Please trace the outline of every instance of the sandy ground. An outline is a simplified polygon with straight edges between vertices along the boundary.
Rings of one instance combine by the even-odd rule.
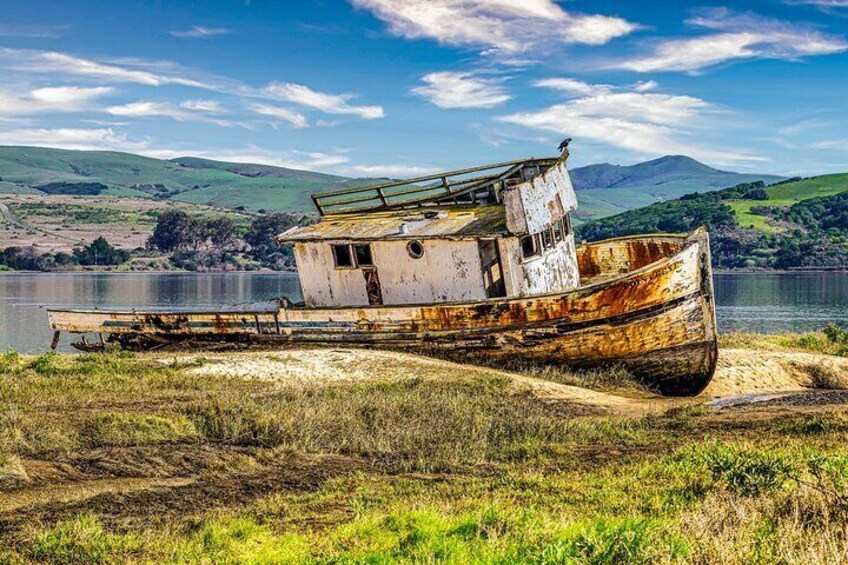
[[[562,384],[520,374],[400,353],[357,349],[303,349],[269,352],[211,354],[199,356],[178,356],[179,361],[188,362],[203,358],[202,364],[192,370],[200,374],[276,381],[286,385],[297,384],[336,383],[340,384],[376,381],[389,381],[418,378],[437,379],[463,375],[494,378],[508,378],[515,389],[532,391],[542,399],[564,401],[616,413],[637,415],[669,408],[675,400],[658,397],[631,397]],[[747,349],[723,349],[720,353],[716,376],[699,399],[712,399],[754,394],[808,391],[815,384],[813,375],[827,375],[831,381],[848,387],[848,359],[808,353],[753,350]]]

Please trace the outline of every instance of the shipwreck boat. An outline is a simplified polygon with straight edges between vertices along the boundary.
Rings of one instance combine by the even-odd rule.
[[[85,350],[113,340],[132,349],[185,348],[233,342],[245,344],[382,347],[424,352],[447,351],[454,357],[514,358],[581,368],[617,364],[665,395],[695,395],[704,389],[713,376],[717,360],[717,341],[708,234],[702,228],[690,234],[639,235],[576,245],[570,217],[578,203],[566,168],[567,150],[560,158],[528,159],[313,195],[321,219],[313,225],[291,229],[278,237],[279,242],[293,245],[304,301],[280,301],[211,311],[160,311],[48,310],[56,347],[61,332],[100,334],[100,343],[78,343]]]

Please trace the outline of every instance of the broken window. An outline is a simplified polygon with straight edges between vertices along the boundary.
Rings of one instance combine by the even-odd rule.
[[[558,243],[562,242],[564,238],[563,229],[563,220],[561,219],[552,226],[554,241]]]
[[[528,235],[520,239],[520,243],[522,252],[522,256],[526,259],[540,254],[540,249],[537,235]]]
[[[362,245],[354,245],[354,252],[357,266],[372,266],[374,265],[372,257],[371,247],[367,244]]]
[[[566,237],[572,233],[572,227],[571,223],[570,216],[571,215],[567,214],[563,217],[563,232]]]
[[[351,268],[355,266],[354,259],[351,252],[351,246],[346,244],[344,245],[332,245],[336,268]]]
[[[541,232],[542,245],[544,249],[549,249],[553,247],[554,243],[553,231],[549,228]]]

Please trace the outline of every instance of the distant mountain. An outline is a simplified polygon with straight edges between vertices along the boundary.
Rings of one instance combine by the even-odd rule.
[[[289,210],[312,210],[311,193],[346,185],[350,179],[332,175],[264,165],[222,162],[192,157],[163,160],[125,153],[102,151],[72,151],[46,148],[5,146],[0,148],[0,192],[131,196],[174,200],[232,208],[243,206],[248,209]]]
[[[571,176],[580,201],[579,215],[584,218],[597,218],[648,205],[654,202],[676,198],[688,193],[711,191],[760,180],[768,184],[780,181],[783,177],[766,174],[745,174],[718,170],[689,157],[678,155],[672,155],[629,166],[598,164],[572,169]]]
[[[34,147],[0,146],[0,192],[130,196],[174,200],[222,207],[275,210],[312,211],[311,193],[366,183],[375,179],[353,179],[320,173],[265,165],[224,162],[188,156],[169,160],[162,160],[126,153],[102,151],[74,151]],[[571,172],[580,202],[578,216],[585,219],[602,217],[697,191],[709,191],[756,180],[774,182],[782,178],[771,175],[742,174],[717,170],[685,156],[668,156],[630,166],[599,164],[575,169]]]

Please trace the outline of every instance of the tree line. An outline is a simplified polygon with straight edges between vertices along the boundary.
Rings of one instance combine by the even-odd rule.
[[[265,268],[276,270],[287,270],[295,267],[291,247],[278,245],[274,237],[294,226],[307,225],[313,221],[310,216],[300,213],[283,212],[262,214],[254,218],[248,226],[240,225],[227,216],[209,217],[192,216],[181,210],[167,210],[158,216],[154,231],[147,241],[145,249],[127,250],[112,246],[103,235],[88,244],[77,246],[70,252],[41,252],[35,247],[10,247],[0,251],[0,266],[8,269],[45,271],[70,270],[79,267],[113,267],[125,263],[134,256],[153,253],[166,254],[174,268],[190,270],[231,270]]]
[[[848,268],[848,192],[804,200],[786,208],[762,205],[750,207],[751,213],[767,216],[782,229],[774,234],[740,226],[735,212],[726,204],[726,200],[748,200],[767,201],[769,196],[762,182],[755,182],[707,193],[693,193],[671,201],[662,202],[607,218],[591,221],[577,228],[577,237],[592,241],[626,235],[662,232],[686,233],[704,225],[710,232],[713,265],[718,268],[733,269],[783,269],[829,267]],[[790,179],[777,184],[798,181]]]

